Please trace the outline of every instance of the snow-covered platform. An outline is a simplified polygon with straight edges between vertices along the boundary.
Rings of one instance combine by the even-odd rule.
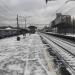
[[[56,75],[55,68],[54,70],[52,59],[48,53],[46,49],[48,48],[43,44],[41,39],[39,35],[37,34],[33,34],[31,35],[27,35],[25,39],[21,34],[20,38],[21,36],[21,40],[19,41],[16,40],[16,37],[8,38],[0,40],[0,75]]]

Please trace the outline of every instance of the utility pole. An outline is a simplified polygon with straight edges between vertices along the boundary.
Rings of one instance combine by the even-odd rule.
[[[25,30],[26,28],[26,17],[25,19]],[[26,38],[26,33],[24,35]]]
[[[26,17],[25,19],[25,30],[26,28]]]
[[[18,17],[24,18],[25,22],[25,29],[27,25],[27,18],[30,18],[32,16],[25,16],[27,17],[20,16]]]
[[[18,13],[17,16],[17,41],[20,41],[20,37],[18,36],[19,34],[19,28],[18,17]]]
[[[17,16],[17,29],[19,29],[18,17],[18,13]]]
[[[25,28],[24,28],[25,30],[27,26],[27,18],[32,17],[30,16],[25,16],[27,17],[20,16],[18,17],[24,18],[25,24]],[[24,33],[23,35],[26,36],[26,29]]]
[[[74,33],[74,27],[75,21],[73,16],[73,18],[73,35]]]

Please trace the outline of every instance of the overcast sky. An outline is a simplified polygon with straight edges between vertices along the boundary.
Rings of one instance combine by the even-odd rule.
[[[64,2],[67,0],[59,0],[53,1],[49,1],[47,5],[46,6],[45,0],[0,0],[0,26],[5,25],[10,25],[15,26],[16,24],[16,18],[17,12],[19,16],[25,16],[23,17],[27,16],[31,16],[31,17],[27,19],[28,24],[29,23],[36,24],[48,24],[55,18],[56,10],[58,12],[62,12],[64,14],[68,14],[74,16],[75,14],[75,1],[70,2],[65,5],[64,6]],[[19,20],[19,24],[22,26],[21,24],[24,24],[24,22],[20,22]],[[22,20],[22,18],[20,18],[18,19]]]

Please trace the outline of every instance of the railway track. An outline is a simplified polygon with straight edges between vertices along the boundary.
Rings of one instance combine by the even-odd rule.
[[[40,33],[39,34],[43,39],[52,49],[56,54],[61,61],[62,62],[65,64],[66,68],[68,68],[71,74],[74,75],[75,75],[75,46],[74,45],[70,45],[72,44],[68,42],[60,39],[58,38],[56,38],[52,36],[46,34]]]
[[[55,36],[56,39],[59,40],[61,39],[62,42],[69,44],[70,44],[70,45],[75,47],[75,42],[70,40],[65,39],[61,37],[57,38],[59,37]],[[50,35],[49,33],[48,35]],[[47,33],[46,32],[46,34],[47,34]],[[52,34],[52,36],[53,36],[53,35]],[[60,39],[59,39],[59,38],[60,38]]]

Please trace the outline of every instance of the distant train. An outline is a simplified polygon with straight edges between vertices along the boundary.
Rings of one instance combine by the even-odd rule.
[[[0,39],[7,37],[13,36],[21,34],[21,32],[22,31],[18,30],[19,33],[17,33],[17,29],[0,29]]]
[[[36,29],[36,27],[34,26],[30,26],[26,29],[21,28],[17,29],[0,29],[0,39],[7,37],[14,36],[22,34],[24,35],[24,34],[28,33],[32,34],[35,33]]]

